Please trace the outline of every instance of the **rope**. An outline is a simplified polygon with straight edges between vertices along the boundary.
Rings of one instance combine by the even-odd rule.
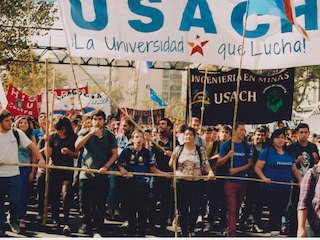
[[[94,173],[98,173],[98,169],[88,169],[73,167],[60,166],[52,165],[46,165],[45,167],[48,169],[53,169],[71,171],[81,171]],[[228,176],[221,176],[219,175],[214,177],[217,179],[220,179],[239,180],[251,182],[259,182],[264,183],[263,179],[249,178],[240,177]],[[167,175],[165,174],[148,173],[134,172],[130,172],[128,173],[130,177],[136,176],[159,177],[167,177]],[[9,163],[4,162],[0,163],[0,167],[3,166],[9,166],[30,167],[38,167],[38,164],[13,163]],[[301,186],[297,183],[285,182],[274,181],[271,181],[271,185],[272,184],[295,186]],[[109,175],[122,176],[120,172],[118,171],[107,171],[106,174]],[[194,180],[206,180],[209,178],[206,176],[195,176],[191,178]],[[190,176],[189,176],[172,175],[173,178],[182,179],[190,179]]]

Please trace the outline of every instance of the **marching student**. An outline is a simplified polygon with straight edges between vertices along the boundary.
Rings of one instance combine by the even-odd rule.
[[[139,130],[133,130],[132,137],[133,145],[124,149],[119,157],[117,164],[123,177],[127,177],[126,183],[124,185],[122,190],[126,195],[126,206],[129,223],[129,234],[132,235],[145,236],[146,232],[147,218],[147,209],[149,188],[146,180],[147,178],[143,176],[134,176],[129,178],[128,172],[137,172],[146,173],[151,172],[161,174],[166,174],[169,178],[172,173],[166,173],[160,170],[156,167],[156,163],[152,153],[142,145],[145,141],[143,132]]]
[[[9,210],[10,215],[9,220],[9,226],[11,227],[11,231],[15,233],[20,233],[20,229],[18,225],[17,219],[18,213],[18,206],[20,198],[21,185],[21,181],[20,174],[18,166],[0,166],[0,235],[2,238],[5,234],[5,198],[8,194]],[[18,163],[18,144],[23,147],[27,147],[31,149],[32,153],[36,155],[39,160],[39,166],[45,166],[45,161],[39,151],[37,147],[21,130],[17,129],[18,136],[17,134],[16,136],[12,129],[12,122],[11,113],[4,109],[0,111],[0,162]]]

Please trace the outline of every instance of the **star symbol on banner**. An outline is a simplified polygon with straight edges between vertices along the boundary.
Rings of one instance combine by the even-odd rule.
[[[194,42],[187,42],[190,47],[192,47],[192,50],[190,56],[191,56],[196,53],[198,53],[202,55],[203,56],[204,56],[203,49],[203,47],[210,41],[208,40],[204,41],[203,41],[198,44],[197,44]],[[199,40],[200,39],[200,35],[196,35],[196,40]]]

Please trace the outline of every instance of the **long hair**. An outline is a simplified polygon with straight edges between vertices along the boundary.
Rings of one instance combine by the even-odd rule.
[[[64,128],[65,130],[65,136],[68,137],[69,137],[75,134],[72,127],[71,122],[69,119],[70,118],[64,117],[60,117],[56,119],[54,125],[55,129],[60,130]]]
[[[22,116],[18,117],[14,124],[14,128],[19,129],[20,129],[19,126],[19,125],[22,120],[26,120],[28,123],[28,128],[25,133],[29,139],[31,139],[33,130],[31,127],[31,123],[29,118],[26,116]]]

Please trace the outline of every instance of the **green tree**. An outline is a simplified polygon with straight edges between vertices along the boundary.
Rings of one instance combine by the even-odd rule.
[[[294,110],[298,110],[301,103],[306,99],[307,95],[307,90],[311,85],[313,83],[319,82],[320,76],[320,65],[315,65],[317,66],[300,67],[296,68],[295,71],[295,76],[294,95],[294,99],[293,106]]]
[[[45,64],[34,64],[34,74],[32,74],[31,62],[12,62],[7,65],[7,70],[3,71],[2,77],[2,81],[5,89],[7,89],[10,83],[11,83],[21,91],[25,93],[30,95],[34,95],[38,94],[41,90],[45,88]],[[51,89],[53,79],[55,74],[55,88],[63,88],[68,82],[68,77],[64,74],[59,71],[54,69],[53,65],[49,64],[48,67],[49,86]]]
[[[29,47],[30,39],[33,36],[46,34],[45,28],[49,28],[53,25],[57,9],[53,3],[41,2],[36,2],[29,0],[21,1],[23,0],[1,0],[0,5],[0,65],[6,65],[13,59],[15,59]],[[26,58],[30,60],[30,57]]]
[[[186,102],[180,100],[182,99],[178,98],[172,98],[169,102],[167,107],[166,108],[165,114],[167,117],[171,117],[175,119],[178,119],[183,121],[185,120],[186,108]]]

